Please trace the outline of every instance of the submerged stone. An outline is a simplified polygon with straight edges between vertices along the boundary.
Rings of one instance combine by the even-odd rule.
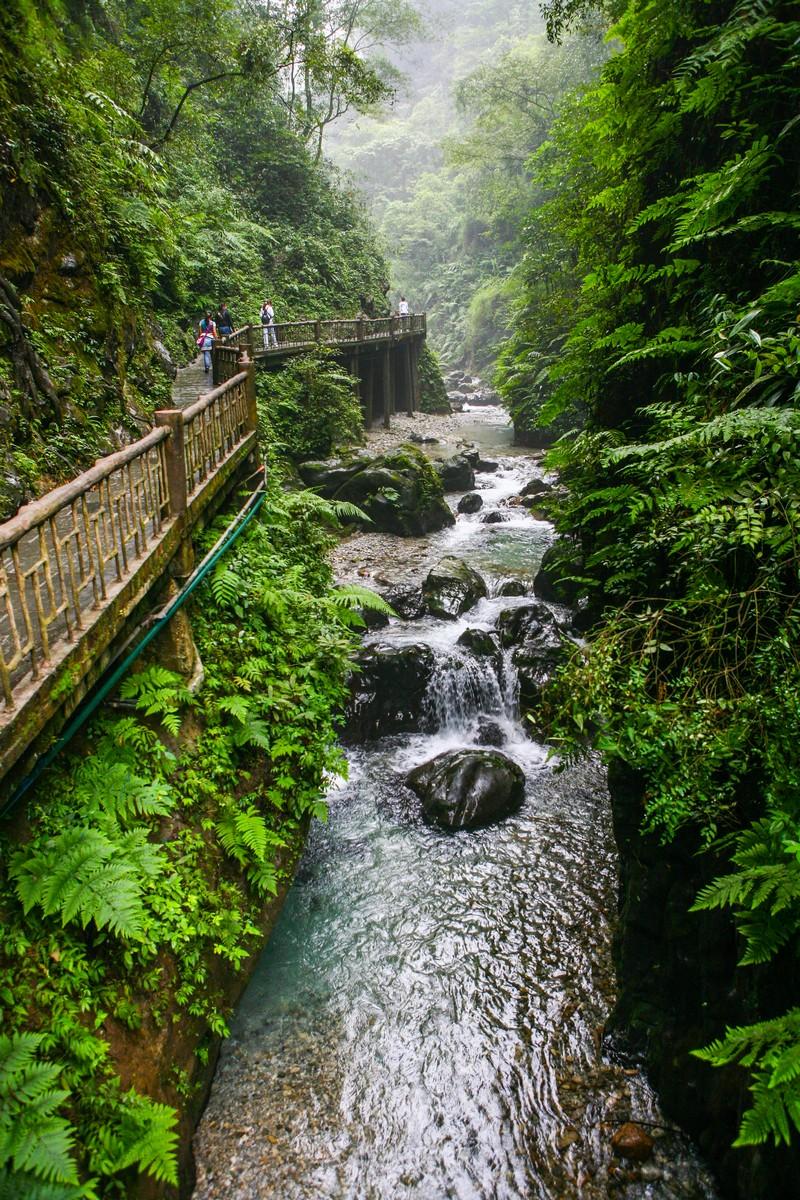
[[[423,816],[427,822],[450,831],[475,828],[501,819],[517,811],[524,803],[524,775],[520,767],[505,755],[495,750],[465,749],[442,754],[412,770],[407,777],[408,784],[422,800]]]

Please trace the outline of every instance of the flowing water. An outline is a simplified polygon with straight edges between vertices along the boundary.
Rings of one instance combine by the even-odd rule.
[[[194,1200],[484,1200],[714,1197],[713,1184],[685,1138],[664,1119],[642,1072],[619,1058],[603,1032],[615,989],[610,949],[616,898],[616,858],[603,773],[595,762],[561,772],[517,720],[514,670],[507,658],[498,670],[455,644],[465,627],[491,629],[500,611],[527,601],[496,595],[500,580],[515,576],[529,583],[553,534],[549,526],[504,503],[535,472],[532,459],[512,453],[500,411],[464,416],[466,433],[500,449],[500,470],[480,476],[485,509],[428,540],[426,555],[458,554],[480,570],[490,583],[490,596],[458,621],[391,622],[379,640],[426,642],[438,658],[426,703],[436,732],[390,737],[349,752],[350,778],[330,789],[330,823],[316,826],[282,916],[237,1012],[196,1141],[198,1181]],[[517,815],[486,829],[445,835],[422,824],[417,799],[403,783],[407,770],[446,749],[475,745],[488,721],[499,728],[503,751],[526,770],[526,803]],[[612,1157],[610,1138],[615,1128],[633,1118],[657,1136],[654,1156],[641,1166]],[[509,520],[486,526],[480,516],[500,506]]]

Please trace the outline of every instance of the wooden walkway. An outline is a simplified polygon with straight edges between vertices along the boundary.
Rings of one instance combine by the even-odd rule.
[[[400,349],[425,337],[425,316],[373,320],[306,321],[272,327],[248,326],[214,348],[213,379],[203,372],[202,357],[179,372],[173,388],[173,408],[154,413],[154,429],[135,443],[100,460],[80,476],[27,505],[0,527],[0,780],[26,761],[25,754],[55,717],[66,718],[101,675],[139,607],[188,542],[199,519],[230,491],[257,453],[256,360],[279,359],[321,345],[351,353],[396,345]]]

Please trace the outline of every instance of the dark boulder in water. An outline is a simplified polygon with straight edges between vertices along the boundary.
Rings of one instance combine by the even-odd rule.
[[[383,596],[392,607],[399,617],[405,620],[415,620],[425,615],[427,609],[421,588],[416,586],[400,586],[393,589],[383,592]]]
[[[498,589],[498,595],[504,597],[520,597],[528,594],[528,587],[522,580],[510,579],[503,582]]]
[[[516,608],[504,610],[498,618],[497,629],[503,648],[512,648],[512,660],[517,671],[519,682],[519,697],[522,708],[533,707],[559,664],[565,657],[572,643],[560,630],[554,614],[540,601]]]
[[[487,587],[482,577],[462,560],[453,556],[446,556],[432,568],[423,584],[423,593],[428,609],[432,615],[454,619],[475,605],[477,601],[487,595]]]
[[[357,656],[350,684],[351,691],[342,738],[345,742],[356,744],[390,734],[405,732],[428,731],[430,721],[426,714],[425,696],[434,671],[435,657],[431,648],[423,644],[400,645],[390,642],[373,644],[363,648]]]
[[[470,492],[461,498],[457,506],[457,512],[471,514],[480,510],[483,505],[483,498],[476,492]]]
[[[459,454],[433,465],[440,478],[445,492],[462,491],[468,491],[474,488],[475,479],[473,467],[464,455]]]
[[[499,747],[505,743],[506,739],[506,734],[502,727],[496,722],[486,721],[480,725],[476,733],[475,740],[481,745]]]
[[[407,777],[407,782],[422,801],[424,818],[428,823],[450,831],[475,828],[501,819],[517,811],[524,803],[524,774],[520,767],[505,755],[495,750],[464,749],[444,753],[412,770]]]

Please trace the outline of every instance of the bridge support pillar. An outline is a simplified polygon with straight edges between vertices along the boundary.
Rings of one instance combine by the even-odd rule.
[[[405,399],[406,412],[409,416],[413,415],[415,409],[414,398],[413,375],[413,346],[410,340],[403,346]]]
[[[383,352],[382,372],[383,378],[383,423],[385,428],[390,428],[390,419],[393,408],[394,395],[391,348],[387,347]]]
[[[362,360],[362,386],[361,390],[364,415],[364,423],[367,430],[371,427],[374,413],[374,365],[372,359],[368,357]]]
[[[419,410],[420,392],[419,363],[421,349],[421,344],[416,338],[410,343],[411,411],[415,412]]]

